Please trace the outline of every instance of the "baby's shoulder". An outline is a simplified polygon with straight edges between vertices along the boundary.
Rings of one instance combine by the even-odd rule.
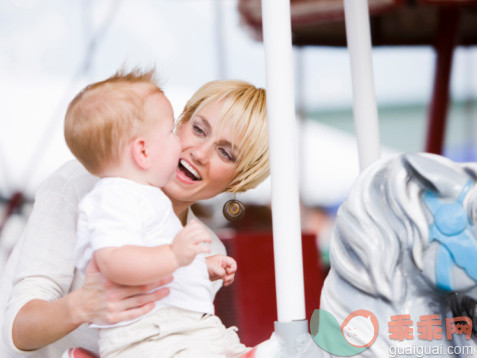
[[[85,195],[83,202],[96,202],[100,203],[105,202],[109,202],[123,205],[136,203],[140,198],[141,196],[135,188],[123,181],[116,178],[101,178],[97,182],[89,193]]]
[[[158,188],[147,185],[142,185],[127,179],[119,178],[104,178],[99,180],[91,191],[83,199],[82,204],[86,202],[90,205],[114,205],[117,207],[132,210],[139,210],[149,212],[155,212],[172,208],[171,203],[167,196]]]

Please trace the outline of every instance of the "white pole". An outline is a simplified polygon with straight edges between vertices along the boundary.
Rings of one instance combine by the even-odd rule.
[[[305,311],[301,235],[299,207],[298,174],[296,136],[296,124],[294,106],[294,94],[292,60],[290,0],[262,0],[263,32],[265,51],[267,90],[267,113],[268,117],[271,165],[274,248],[278,317],[278,322],[289,322],[305,319]]]
[[[224,16],[223,6],[223,0],[214,0],[214,23],[213,30],[215,37],[216,42],[217,58],[217,78],[221,80],[226,79],[226,48],[224,39],[226,38],[225,29],[223,20]]]
[[[361,171],[380,157],[380,146],[378,120],[378,115],[375,96],[371,52],[371,41],[368,2],[367,0],[344,0],[344,5],[348,48],[350,56],[353,90],[353,103],[355,128],[357,135],[360,167]]]

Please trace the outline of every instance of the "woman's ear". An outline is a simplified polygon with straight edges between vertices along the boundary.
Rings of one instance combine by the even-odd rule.
[[[148,142],[144,138],[138,137],[133,140],[130,145],[131,157],[135,165],[137,165],[140,169],[144,170],[148,170],[151,164],[150,161]]]

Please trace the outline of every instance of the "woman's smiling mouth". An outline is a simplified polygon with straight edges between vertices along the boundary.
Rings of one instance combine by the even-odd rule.
[[[201,176],[200,175],[194,167],[184,159],[180,159],[178,167],[178,173],[182,179],[186,179],[186,181],[198,181],[202,180]]]

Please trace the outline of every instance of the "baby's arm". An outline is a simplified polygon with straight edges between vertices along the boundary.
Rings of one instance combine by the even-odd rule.
[[[106,247],[95,251],[94,256],[101,272],[107,279],[116,283],[124,285],[139,285],[146,284],[172,273],[179,267],[189,265],[193,260],[197,254],[206,253],[210,253],[210,247],[205,245],[200,245],[203,243],[211,243],[212,239],[206,227],[205,227],[197,221],[193,220],[177,234],[171,245],[163,245],[155,247],[146,247],[133,245],[129,245],[118,247]]]

